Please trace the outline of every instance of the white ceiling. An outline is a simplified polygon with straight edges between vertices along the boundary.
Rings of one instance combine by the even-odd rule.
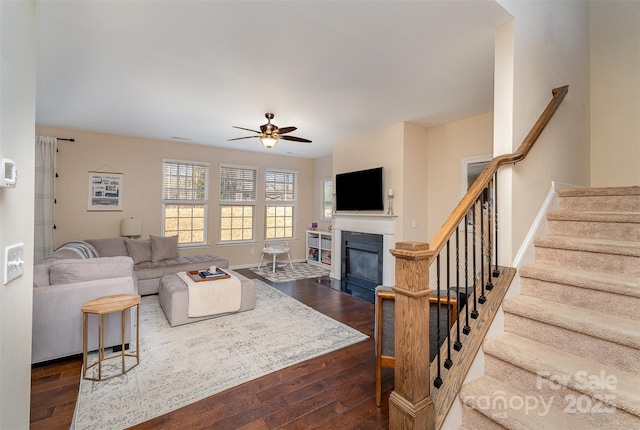
[[[494,28],[510,17],[495,1],[339,1],[86,1],[38,0],[37,5],[37,124],[172,141],[176,137],[191,139],[190,143],[266,152],[257,138],[228,142],[230,138],[251,135],[231,125],[255,129],[266,122],[264,113],[274,112],[276,125],[299,127],[292,135],[312,140],[311,144],[281,141],[270,153],[312,158],[330,155],[334,142],[405,121],[431,126],[476,115],[492,110],[493,92]]]

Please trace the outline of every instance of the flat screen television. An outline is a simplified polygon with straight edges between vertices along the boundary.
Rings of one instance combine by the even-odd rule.
[[[384,210],[383,175],[383,167],[375,168],[338,174],[336,176],[336,211],[377,211]]]

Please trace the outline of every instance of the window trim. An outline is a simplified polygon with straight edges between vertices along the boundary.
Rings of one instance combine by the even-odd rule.
[[[166,205],[202,205],[204,209],[203,222],[203,242],[198,242],[178,243],[178,248],[203,247],[209,246],[208,234],[209,232],[208,224],[209,214],[209,206],[210,202],[209,196],[210,168],[211,164],[208,162],[169,158],[162,158],[161,183],[161,193],[162,191],[161,202],[162,207],[161,216],[161,233],[164,238],[166,234]],[[181,164],[195,166],[201,166],[205,167],[205,185],[204,190],[205,200],[199,200],[165,199],[165,178],[164,169],[166,164]]]
[[[256,238],[256,213],[258,197],[258,178],[259,168],[256,166],[225,163],[220,163],[219,168],[218,211],[219,222],[218,223],[218,240],[217,244],[221,246],[237,245],[257,243]],[[251,231],[252,239],[228,240],[222,240],[222,230],[222,206],[252,206],[252,227]],[[255,172],[255,184],[254,182],[255,194],[253,200],[222,200],[222,187],[223,183],[222,178],[222,173],[223,169],[234,169],[251,170]]]
[[[465,196],[469,188],[468,182],[469,178],[469,166],[473,164],[488,164],[491,160],[493,158],[492,154],[484,154],[475,156],[463,157],[461,160],[461,166],[460,187],[461,197]],[[463,221],[462,223],[466,232],[473,232],[473,221],[468,218],[466,226]]]
[[[468,190],[468,177],[469,165],[475,164],[486,163],[490,162],[492,158],[492,154],[484,154],[475,156],[463,157],[461,160],[461,174],[460,185],[461,197],[464,197]]]
[[[297,170],[293,170],[276,168],[266,168],[264,176],[265,181],[264,186],[265,199],[264,204],[264,240],[272,242],[295,240],[296,238],[296,227],[297,203],[299,173]],[[267,238],[267,228],[267,208],[271,206],[290,207],[292,208],[292,226],[291,224],[292,234],[290,237],[281,237]],[[267,176],[270,172],[275,173],[284,173],[293,175],[293,199],[281,200],[268,200],[267,197]]]
[[[222,179],[221,177],[223,168],[240,169],[248,170],[252,170],[256,172],[256,180],[255,184],[256,192],[254,200],[242,200],[242,202],[249,202],[254,205],[258,204],[257,203],[258,197],[258,176],[259,168],[256,166],[244,165],[240,165],[224,163],[220,163],[219,168],[219,192],[221,191],[222,183]],[[236,203],[241,200],[224,200],[218,195],[219,200],[222,205],[227,205]]]
[[[334,183],[333,179],[329,178],[325,178],[321,180],[321,187],[320,198],[321,210],[320,219],[323,221],[331,221],[333,216],[325,217],[325,210],[326,209],[325,202],[325,185],[327,182],[331,182],[332,186],[331,185],[332,190],[331,199],[331,214],[335,213],[334,212],[334,204],[335,198]]]
[[[265,181],[264,185],[265,197],[265,206],[269,205],[269,203],[284,205],[289,205],[286,203],[293,203],[294,207],[297,202],[298,188],[298,180],[299,172],[296,170],[292,170],[273,168],[266,168],[264,176]],[[270,172],[277,173],[293,174],[293,199],[281,200],[268,200],[267,197],[266,188],[268,183],[267,176]]]

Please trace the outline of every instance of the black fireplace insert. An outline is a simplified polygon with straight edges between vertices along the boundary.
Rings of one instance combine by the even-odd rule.
[[[383,236],[378,234],[363,233],[359,232],[343,231],[342,233],[341,290],[350,294],[368,301],[372,303],[375,301],[375,289],[378,285],[382,285],[383,275]]]

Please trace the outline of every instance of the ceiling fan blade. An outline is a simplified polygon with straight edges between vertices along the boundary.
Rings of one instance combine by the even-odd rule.
[[[261,136],[249,136],[245,137],[242,137],[230,139],[228,139],[228,141],[232,141],[246,139],[254,138],[258,138]]]
[[[292,141],[306,143],[310,143],[313,141],[293,136],[280,136],[279,138],[283,140],[287,140]]]
[[[284,127],[278,129],[278,133],[281,134],[289,133],[293,131],[297,130],[297,127]]]
[[[256,133],[259,134],[262,132],[246,128],[235,126],[231,126],[234,128],[235,128]]]

